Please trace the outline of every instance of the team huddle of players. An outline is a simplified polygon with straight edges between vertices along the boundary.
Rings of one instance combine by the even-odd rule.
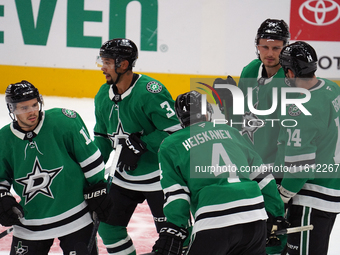
[[[340,211],[340,173],[333,168],[340,163],[340,119],[339,105],[340,89],[336,83],[315,76],[318,58],[312,46],[302,40],[289,45],[290,33],[287,25],[283,20],[267,19],[259,27],[255,40],[258,58],[243,68],[238,85],[230,76],[226,79],[216,79],[214,86],[216,101],[226,119],[245,124],[234,127],[225,124],[216,126],[212,121],[213,108],[200,93],[194,90],[180,95],[174,101],[164,85],[151,77],[132,72],[139,54],[136,45],[129,39],[119,38],[106,41],[100,49],[99,63],[107,82],[101,86],[94,100],[96,122],[93,142],[81,117],[74,111],[61,108],[43,110],[43,100],[37,88],[26,80],[7,86],[5,98],[12,122],[0,129],[0,138],[4,145],[0,149],[0,224],[14,228],[10,254],[47,255],[54,239],[58,238],[64,254],[98,254],[98,250],[92,235],[97,231],[92,222],[100,220],[98,231],[109,254],[137,254],[126,227],[137,205],[147,200],[159,235],[150,254],[162,255],[169,254],[254,255],[277,254],[327,254],[329,238],[336,216]],[[288,96],[297,102],[305,101],[303,105],[311,115],[304,114],[297,104],[287,105],[287,113],[295,125],[271,125],[270,120],[284,121],[287,117],[281,114],[280,94],[283,88],[299,88]],[[232,92],[220,84],[236,85],[248,99],[252,99],[252,105],[245,104],[244,115],[234,114]],[[112,152],[119,148],[118,161],[111,183],[105,179],[105,166]],[[278,236],[275,231],[297,226],[314,225],[314,230]],[[260,115],[255,112],[270,109],[273,104],[273,88],[278,92],[278,108],[266,115]],[[234,171],[196,171],[204,166],[214,166]],[[267,171],[276,167],[286,167],[284,172]],[[326,171],[309,171],[326,164]],[[19,195],[19,203],[10,192],[11,188]],[[202,115],[202,105],[206,105],[206,112]],[[250,171],[238,171],[246,167]],[[307,101],[304,95],[310,95]]]

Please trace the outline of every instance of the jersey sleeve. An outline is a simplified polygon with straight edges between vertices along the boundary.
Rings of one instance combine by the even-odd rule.
[[[311,120],[311,116],[306,116],[302,114],[294,118],[298,124],[294,127],[289,128],[285,128],[284,138],[285,144],[284,167],[284,177],[281,184],[283,188],[293,194],[299,192],[308,179],[313,179],[314,175],[316,152],[317,149],[315,141],[318,135],[318,128],[315,123]],[[318,119],[315,112],[312,117]]]
[[[104,163],[108,163],[107,162],[113,149],[110,139],[107,136],[107,131],[102,114],[100,107],[98,106],[99,107],[95,107],[95,117],[94,136],[94,142],[95,144],[99,149],[103,157]],[[97,97],[96,95],[95,100],[95,105],[101,105],[96,103]]]
[[[283,216],[284,214],[284,204],[277,189],[276,181],[270,170],[263,165],[261,157],[249,145],[243,136],[239,135],[241,140],[246,147],[245,151],[246,150],[248,154],[248,163],[251,170],[250,173],[249,178],[257,182],[258,184],[264,199],[265,207],[266,211],[271,213],[274,217]]]
[[[0,191],[7,190],[5,191],[10,191],[11,185],[13,181],[13,172],[11,168],[7,159],[14,156],[9,153],[13,150],[11,150],[6,146],[0,146]],[[4,128],[0,130],[0,140],[6,144],[6,137],[5,128]],[[8,145],[11,146],[11,144]]]
[[[174,108],[174,101],[169,93],[164,87],[162,92],[153,94],[148,91],[147,97],[145,99],[145,104],[143,105],[144,111],[155,127],[155,131],[147,135],[142,136],[142,140],[147,144],[147,148],[152,152],[157,153],[159,149],[160,143],[170,134],[177,131],[181,128],[179,121],[175,113]]]
[[[91,139],[89,135],[88,131],[81,117],[77,113],[77,117],[73,119],[70,119],[69,129],[64,138],[65,143],[70,154],[73,156],[80,166],[83,172],[86,179],[90,184],[94,184],[100,181],[104,181],[105,167],[102,155],[99,149]]]
[[[161,174],[161,184],[164,194],[165,198],[164,207],[163,211],[168,221],[174,224],[183,228],[188,228],[189,224],[190,216],[190,192],[184,180],[181,175],[179,167],[175,165],[176,160],[172,159],[173,149],[163,143],[160,147],[158,155],[160,164]]]

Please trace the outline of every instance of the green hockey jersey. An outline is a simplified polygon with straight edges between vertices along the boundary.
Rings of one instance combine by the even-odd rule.
[[[210,122],[201,122],[181,130],[166,138],[160,147],[159,158],[162,174],[161,183],[165,196],[164,213],[168,221],[184,228],[188,227],[188,222],[190,218],[190,210],[195,220],[193,233],[207,229],[218,228],[260,220],[268,218],[264,208],[275,216],[283,216],[283,203],[278,193],[273,176],[262,169],[262,161],[259,155],[253,150],[236,129],[226,125],[215,125]],[[254,177],[259,182],[253,181]]]
[[[135,170],[126,172],[115,171],[113,182],[119,186],[132,190],[147,191],[155,191],[161,189],[159,179],[160,173],[157,155],[161,141],[171,133],[181,129],[179,122],[175,114],[174,107],[174,102],[170,94],[164,86],[159,82],[145,75],[134,74],[133,83],[128,90],[121,95],[115,93],[115,85],[103,84],[95,97],[95,108],[96,124],[94,129],[95,135],[95,142],[101,151],[106,162],[117,143],[119,138],[126,138],[130,134],[137,132],[141,134],[141,139],[146,143],[148,151],[142,155],[138,162],[138,166]]]
[[[338,85],[326,79],[319,79],[318,84],[310,89],[311,95],[311,99],[302,105],[312,114],[308,115],[303,114],[299,108],[294,105],[287,106],[287,111],[290,118],[295,120],[295,126],[289,127],[283,127],[280,133],[279,140],[284,145],[285,157],[284,155],[285,167],[284,179],[282,181],[282,186],[288,196],[293,196],[293,204],[306,206],[329,212],[340,213],[340,207],[340,110],[340,89]]]
[[[244,95],[245,101],[244,115],[234,115],[232,118],[232,126],[238,129],[241,133],[261,157],[264,163],[273,166],[276,159],[277,145],[277,139],[281,125],[279,121],[281,114],[281,88],[288,87],[284,81],[285,76],[282,68],[273,76],[270,78],[263,77],[265,72],[264,66],[260,60],[256,59],[243,68],[238,86],[242,91]],[[249,96],[252,99],[251,104],[257,110],[269,110],[273,105],[278,104],[276,109],[272,114],[261,115],[255,114],[249,109],[248,104]],[[287,93],[287,97],[290,98],[294,97],[292,93]],[[273,94],[277,97],[277,102],[273,100]],[[248,88],[251,88],[251,94],[248,94]],[[274,87],[277,89],[277,93],[273,92]]]
[[[100,152],[91,139],[81,117],[75,112],[70,110],[55,108],[41,113],[41,119],[38,125],[33,131],[27,132],[18,131],[13,123],[4,126],[0,131],[0,139],[3,145],[0,149],[0,190],[10,190],[11,185],[20,198],[20,202],[25,214],[20,226],[14,226],[14,235],[20,238],[31,240],[42,240],[55,238],[72,233],[88,225],[92,222],[87,204],[84,200],[83,189],[89,185],[104,180],[104,163]]]

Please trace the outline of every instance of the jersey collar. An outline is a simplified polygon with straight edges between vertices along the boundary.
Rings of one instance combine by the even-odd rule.
[[[275,73],[272,77],[268,78],[269,77],[264,77],[264,74],[266,74],[266,69],[265,69],[263,64],[261,64],[259,68],[258,73],[257,81],[259,85],[265,85],[271,82],[274,77],[277,73]]]
[[[131,85],[123,94],[119,94],[114,92],[115,90],[114,86],[116,86],[115,84],[111,84],[110,87],[109,92],[109,96],[110,100],[111,100],[117,103],[118,102],[122,100],[128,96],[129,96],[132,90],[142,75],[138,74],[136,74],[136,79],[134,76],[134,78]]]
[[[313,91],[317,90],[321,88],[325,85],[325,81],[320,79],[319,79],[317,83],[311,88],[310,87],[309,91]]]

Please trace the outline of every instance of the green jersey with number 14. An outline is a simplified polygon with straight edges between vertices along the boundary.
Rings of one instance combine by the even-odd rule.
[[[290,118],[295,120],[296,125],[291,127],[286,127],[281,129],[279,140],[285,147],[285,154],[284,158],[286,170],[282,184],[289,196],[293,196],[293,204],[301,205],[310,207],[329,212],[340,213],[340,169],[339,165],[340,161],[340,89],[338,85],[326,79],[319,79],[318,83],[310,89],[311,95],[311,99],[303,105],[312,115],[304,115],[296,105],[287,106],[287,112]]]

